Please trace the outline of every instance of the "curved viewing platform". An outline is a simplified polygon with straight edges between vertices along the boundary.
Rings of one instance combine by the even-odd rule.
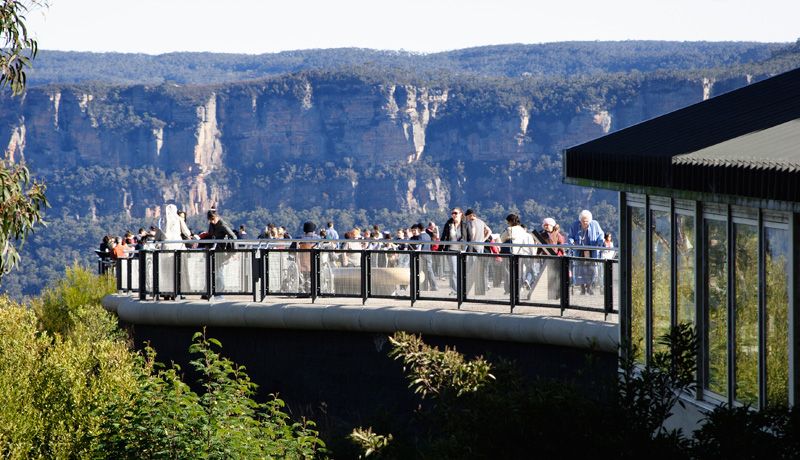
[[[618,277],[617,260],[551,255],[557,249],[567,252],[603,250],[596,247],[495,244],[498,253],[489,252],[370,249],[344,249],[348,243],[364,243],[358,240],[294,240],[202,240],[197,248],[198,240],[157,243],[128,257],[104,264],[117,280],[119,294],[107,297],[102,304],[127,323],[184,326],[212,326],[351,331],[385,333],[401,330],[425,334],[547,344],[615,352],[618,341],[618,296],[614,284]],[[470,249],[491,244],[470,243]],[[410,248],[419,241],[402,241]]]

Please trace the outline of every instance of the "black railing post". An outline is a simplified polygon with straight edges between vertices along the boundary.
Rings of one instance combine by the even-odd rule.
[[[310,255],[310,292],[312,303],[314,303],[318,295],[319,286],[320,266],[320,253],[318,248],[312,248]]]
[[[181,278],[182,276],[182,264],[183,254],[177,249],[174,253],[174,300],[178,300],[182,294]]]
[[[258,263],[259,259],[257,256],[259,249],[250,249],[251,263],[251,282],[253,297],[253,302],[257,302],[258,294],[257,288],[257,284],[259,280],[259,273],[260,267]]]
[[[456,279],[458,310],[460,308],[465,299],[466,279],[466,255],[463,251],[456,254],[456,267],[453,268],[456,270]]]
[[[215,278],[214,274],[215,270],[214,267],[215,263],[215,253],[213,249],[209,249],[207,253],[206,262],[206,294],[207,300],[210,300],[215,290],[214,288]]]
[[[510,257],[509,274],[510,280],[510,313],[513,313],[515,306],[519,301],[518,297],[519,293],[519,256],[513,253]]]
[[[613,260],[606,260],[603,262],[604,266],[604,320],[606,320],[609,314],[613,312]]]
[[[139,259],[139,299],[143,301],[146,300],[146,291],[147,293],[146,284],[146,251],[140,251],[138,255]]]
[[[410,286],[409,286],[411,301],[411,306],[413,307],[419,295],[420,281],[419,276],[420,278],[419,266],[420,268],[420,253],[416,251],[412,251],[409,266],[411,271],[410,276]]]
[[[159,277],[160,277],[159,267],[160,251],[156,250],[153,254],[153,296],[154,300],[158,300],[160,293]]]
[[[564,312],[568,307],[570,302],[570,285],[571,283],[569,269],[571,261],[569,257],[565,256],[559,259],[561,262],[561,300],[560,304],[561,312],[561,316],[563,316]]]
[[[260,264],[261,276],[261,301],[263,302],[268,292],[269,286],[269,250],[261,249],[261,260]]]
[[[370,293],[371,269],[371,255],[369,251],[362,251],[361,256],[361,284],[362,304],[365,304],[368,298]]]

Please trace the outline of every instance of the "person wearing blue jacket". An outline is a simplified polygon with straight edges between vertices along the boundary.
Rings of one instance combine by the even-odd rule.
[[[568,235],[568,243],[574,245],[604,247],[604,233],[598,222],[593,220],[591,212],[587,210],[583,210],[579,215],[578,220],[571,225]],[[573,285],[579,285],[581,288],[581,294],[594,294],[592,285],[595,283],[597,263],[589,262],[575,262],[573,269]],[[573,252],[577,257],[595,258],[599,258],[599,251],[591,250],[578,250]]]

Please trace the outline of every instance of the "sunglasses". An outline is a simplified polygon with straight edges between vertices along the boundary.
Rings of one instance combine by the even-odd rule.
[[[457,212],[452,212],[451,215],[458,215],[461,213]]]

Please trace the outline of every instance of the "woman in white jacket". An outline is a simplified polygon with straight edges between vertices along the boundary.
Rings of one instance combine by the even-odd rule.
[[[500,243],[526,244],[530,245],[534,244],[534,240],[531,234],[522,226],[518,215],[514,214],[510,214],[505,218],[508,226],[504,232],[500,236]],[[526,278],[527,273],[531,271],[531,264],[533,259],[521,259],[519,270],[520,286]],[[529,256],[534,254],[533,246],[522,247],[514,246],[510,252],[517,255]],[[504,293],[509,294],[507,266],[506,267],[506,273],[504,277]]]
[[[515,214],[509,214],[506,218],[508,225],[505,231],[500,235],[500,243],[527,244],[534,244],[533,236],[522,227],[519,217]],[[533,248],[529,246],[530,247],[513,247],[511,251],[513,254],[522,255],[534,255]]]

